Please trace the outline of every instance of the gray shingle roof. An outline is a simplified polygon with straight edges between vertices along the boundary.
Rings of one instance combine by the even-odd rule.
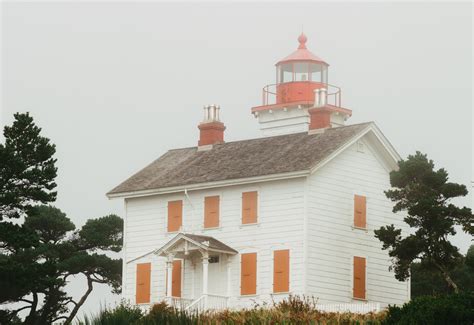
[[[214,145],[212,149],[207,151],[198,151],[196,147],[169,150],[169,151],[110,191],[107,195],[180,186],[210,182],[244,178],[308,170],[324,159],[368,126],[371,122],[359,124],[328,129],[324,132],[316,134],[300,133],[230,142]]]

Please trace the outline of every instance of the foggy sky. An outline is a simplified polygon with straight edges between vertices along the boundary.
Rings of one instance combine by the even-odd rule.
[[[107,200],[104,193],[169,149],[196,145],[203,104],[221,104],[221,118],[227,127],[225,135],[227,141],[259,137],[258,122],[250,113],[250,108],[261,104],[261,87],[275,82],[274,63],[296,49],[298,36],[302,28],[308,37],[308,48],[329,63],[329,82],[342,87],[342,105],[354,111],[349,124],[374,120],[403,157],[418,150],[428,154],[438,166],[447,168],[451,180],[470,186],[472,171],[472,5],[468,3],[276,3],[199,3],[67,2],[33,3],[3,2],[2,7],[2,85],[1,112],[2,123],[11,124],[13,112],[30,111],[47,136],[57,145],[59,195],[56,204],[80,227],[87,219],[113,213],[123,216],[123,203],[119,200]],[[116,300],[105,287],[92,293],[83,312],[96,312],[101,304]],[[453,240],[465,253],[470,243],[469,236],[459,234]],[[70,289],[75,295],[83,290],[76,282]],[[455,202],[469,206],[472,200],[468,197]]]

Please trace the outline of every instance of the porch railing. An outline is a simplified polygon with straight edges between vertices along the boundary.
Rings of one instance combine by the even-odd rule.
[[[189,305],[193,303],[193,299],[184,298],[180,297],[168,297],[167,296],[166,301],[170,306],[180,309],[186,309]]]
[[[207,309],[214,310],[222,310],[227,308],[228,306],[228,298],[227,296],[211,294],[207,294]]]
[[[196,311],[200,312],[206,310],[225,310],[228,306],[228,298],[227,296],[212,294],[203,295],[190,304],[184,309],[187,311]]]
[[[325,312],[345,312],[358,313],[363,314],[371,312],[380,312],[380,303],[342,303],[340,304],[316,304],[316,309]]]

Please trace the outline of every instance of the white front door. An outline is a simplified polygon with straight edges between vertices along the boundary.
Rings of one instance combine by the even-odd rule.
[[[209,294],[213,294],[224,295],[226,294],[227,285],[226,280],[226,271],[223,266],[222,256],[211,256],[209,263],[209,277],[208,282],[209,288],[208,290]]]

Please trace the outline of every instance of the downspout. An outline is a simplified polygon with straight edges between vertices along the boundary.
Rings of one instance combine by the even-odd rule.
[[[191,208],[191,216],[192,218],[190,219],[194,221],[194,215],[195,217],[194,210],[195,210],[191,200],[188,194],[187,188],[185,188],[184,191],[184,193],[186,197]]]

